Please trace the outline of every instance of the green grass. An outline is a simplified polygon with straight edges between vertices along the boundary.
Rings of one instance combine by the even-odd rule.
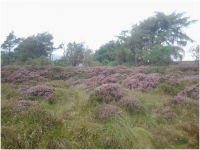
[[[95,90],[84,92],[85,86],[81,85],[77,88],[70,86],[62,81],[50,81],[45,83],[46,85],[53,86],[55,90],[54,96],[51,100],[55,103],[50,103],[46,100],[42,98],[33,99],[39,103],[23,110],[22,112],[18,110],[18,98],[23,96],[18,91],[18,87],[11,84],[2,84],[1,89],[1,148],[20,149],[18,148],[29,149],[84,149],[88,148],[97,149],[117,148],[118,149],[143,149],[172,148],[176,149],[181,148],[199,148],[199,104],[196,100],[187,101],[180,106],[170,103],[169,101],[173,96],[173,94],[152,91],[148,93],[140,92],[123,88],[119,89],[127,96],[130,96],[136,98],[140,104],[137,110],[132,112],[121,106],[119,101],[109,104],[120,108],[121,113],[105,120],[101,120],[95,116],[96,111],[98,108],[107,104],[103,103],[98,103],[94,105],[90,103],[90,96]],[[177,116],[169,119],[165,119],[162,110],[168,105]]]

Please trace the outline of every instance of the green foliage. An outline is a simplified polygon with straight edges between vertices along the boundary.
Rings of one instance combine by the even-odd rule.
[[[7,59],[7,65],[11,64],[10,63],[10,60],[12,64],[13,60],[13,54],[14,56],[13,52],[11,55],[11,51],[13,47],[14,47],[21,42],[22,39],[18,38],[16,38],[15,34],[14,36],[14,31],[11,31],[4,42],[1,46],[1,48],[8,51],[8,54],[4,53],[3,54],[2,59],[3,57],[3,65],[6,65],[6,62],[5,62]],[[1,52],[2,54],[2,51]],[[15,58],[14,59],[15,61]]]
[[[33,35],[34,36],[30,36],[23,40],[15,50],[18,56],[18,61],[22,63],[26,62],[29,58],[34,59],[36,59],[43,55],[44,57],[48,57],[51,58],[51,55],[54,49],[52,39],[53,41],[53,35],[47,32],[42,32],[44,33],[37,34],[37,36]]]
[[[46,58],[42,55],[42,56],[36,59],[28,58],[28,59],[25,63],[25,65],[42,66],[48,66],[52,65],[52,62]]]
[[[95,59],[102,63],[105,59],[109,61],[113,61],[116,60],[117,64],[126,64],[127,66],[134,65],[136,66],[141,65],[151,64],[162,65],[167,65],[171,63],[175,60],[181,60],[184,53],[182,47],[186,46],[188,41],[193,42],[191,38],[184,33],[182,29],[187,27],[192,24],[196,22],[196,20],[190,20],[189,21],[190,17],[184,17],[184,13],[178,13],[174,12],[166,16],[163,12],[156,12],[155,15],[148,18],[138,24],[132,26],[132,29],[129,31],[124,31],[118,36],[118,40],[115,42],[111,41],[102,46],[95,54]],[[105,62],[104,65],[108,65]]]
[[[89,66],[89,67],[94,65],[93,62],[93,55],[91,50],[88,50],[84,55],[83,62],[84,66]]]
[[[167,46],[157,45],[153,47],[152,48],[152,49],[146,52],[145,52],[143,57],[145,61],[149,61],[150,64],[157,65],[169,65],[173,60],[172,61],[172,56],[176,55],[174,51],[174,47],[170,46]],[[182,59],[182,55],[179,55],[179,58]]]
[[[17,57],[16,53],[12,52],[11,51],[9,56],[9,53],[2,51],[1,54],[1,66],[3,66],[10,65],[11,63],[11,65],[16,63],[17,59]]]
[[[178,94],[182,89],[177,88],[179,87],[172,86],[168,84],[162,84],[154,91],[163,92],[165,94],[171,95],[174,96]]]
[[[64,64],[63,59],[58,59],[53,62],[54,64],[54,66],[62,66],[63,68]]]
[[[105,102],[105,100],[108,95],[95,93],[92,93],[89,98],[89,102],[92,104],[96,104],[100,103]]]
[[[162,69],[163,68],[156,66],[154,66],[150,68],[147,68],[147,71],[151,73],[159,73]]]
[[[192,53],[192,56],[197,64],[199,61],[199,45],[195,46],[197,47],[190,47],[189,52]]]
[[[64,64],[64,65],[69,66],[76,66],[83,62],[84,55],[87,49],[84,47],[84,43],[83,42],[81,43],[75,43],[77,42],[70,43],[70,41],[67,45],[67,47],[66,49],[64,43],[61,47],[63,48],[64,52],[64,56],[61,58]]]
[[[109,41],[109,42],[103,45],[95,52],[94,56],[94,60],[96,60],[100,62],[101,63],[102,63],[106,61],[114,61],[116,59],[115,56],[116,50],[115,46],[115,42],[113,41]],[[104,65],[106,65],[109,63],[105,64],[105,62]]]

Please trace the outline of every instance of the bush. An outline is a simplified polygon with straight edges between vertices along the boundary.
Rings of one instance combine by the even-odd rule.
[[[124,80],[123,85],[127,88],[132,89],[136,89],[140,91],[149,91],[151,87],[152,88],[155,88],[158,84],[159,77],[158,74],[152,74],[148,75],[142,74],[137,74],[137,75],[130,77]]]
[[[27,90],[27,96],[41,96],[45,98],[46,100],[52,98],[54,94],[54,91],[52,87],[50,87],[43,85],[36,85],[38,86],[31,87],[31,88]]]
[[[115,106],[109,105],[105,105],[107,106],[102,106],[96,110],[96,114],[97,118],[101,120],[106,119],[112,117],[113,117],[117,114],[121,113],[122,112],[121,109]]]
[[[169,106],[164,107],[161,111],[161,112],[164,116],[164,119],[171,119],[175,117],[176,117],[176,115]]]
[[[47,66],[52,65],[52,62],[43,56],[41,56],[37,59],[28,58],[28,59],[25,63],[25,65],[42,66]]]
[[[173,55],[173,47],[171,46],[167,46],[157,45],[153,47],[151,48],[153,49],[148,50],[150,51],[145,52],[143,57],[145,61],[149,61],[151,64],[158,65],[170,65],[168,64],[172,63],[173,59],[172,61],[171,55]],[[178,57],[179,56],[181,60],[182,58],[182,57],[179,53]]]
[[[147,68],[148,73],[149,72],[152,73],[159,73],[159,72],[162,68],[157,66],[153,66],[155,67]]]
[[[133,111],[137,110],[138,109],[140,105],[138,100],[136,98],[130,97],[124,97],[124,98],[120,100],[120,104],[128,110],[132,112]]]
[[[177,94],[177,96],[175,96],[172,100],[173,103],[177,103],[178,104],[182,102],[182,101],[189,100],[189,98],[190,98],[194,99],[199,100],[199,84],[197,84],[190,87],[186,88],[184,88],[186,89]]]
[[[124,94],[120,93],[119,88],[119,84],[104,84],[96,88],[94,93],[91,94],[89,100],[90,98],[90,102],[94,104],[94,103],[98,102],[96,103],[103,103],[101,102],[109,103],[113,101],[117,101],[120,100],[123,95]]]
[[[120,85],[118,84],[104,84],[100,86],[95,89],[96,92],[100,94],[107,94],[114,98],[116,99],[114,100],[119,100],[122,96],[122,95],[119,90]]]
[[[176,93],[180,93],[178,92],[182,91],[177,88],[167,84],[163,84],[158,87],[158,91],[164,92],[165,94],[169,94],[174,96],[178,94]]]

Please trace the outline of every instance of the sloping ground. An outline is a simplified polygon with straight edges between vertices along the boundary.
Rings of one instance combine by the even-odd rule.
[[[77,149],[90,148],[94,149],[99,148],[119,148],[131,149],[138,148],[142,149],[151,148],[173,149],[182,148],[199,148],[199,69],[197,65],[192,63],[187,63],[174,66],[160,67],[153,67],[145,66],[128,68],[123,66],[109,67],[84,67],[80,68],[74,67],[52,67],[48,66],[44,67],[28,66],[23,67],[17,66],[1,67],[1,148],[24,148],[30,149],[39,148],[54,149],[62,148],[66,149],[70,148]]]

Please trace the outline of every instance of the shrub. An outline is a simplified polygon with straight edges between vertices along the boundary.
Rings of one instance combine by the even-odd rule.
[[[161,111],[162,114],[164,114],[164,119],[170,119],[176,117],[176,115],[169,106],[164,107]]]
[[[180,92],[180,93],[177,94],[180,95],[194,99],[199,100],[199,84],[195,84],[197,85],[194,85],[185,89],[185,90]]]
[[[104,76],[106,75],[101,75],[93,77],[89,79],[88,80],[88,84],[94,87],[98,85],[104,84],[107,83],[116,83],[117,82],[116,78],[110,76],[106,77]]]
[[[18,103],[18,107],[17,112],[22,112],[27,109],[31,107],[33,105],[35,105],[39,102],[35,101],[21,100],[19,100]]]
[[[124,97],[124,98],[120,100],[121,105],[124,107],[128,110],[133,111],[137,110],[140,105],[138,100],[136,98],[130,97]]]
[[[115,106],[109,105],[105,105],[107,106],[103,106],[97,109],[96,112],[97,118],[101,120],[106,119],[110,117],[112,117],[116,115],[117,114],[121,113],[122,112],[120,108]]]
[[[164,92],[165,94],[169,94],[174,96],[178,94],[176,93],[180,93],[178,92],[182,91],[177,88],[173,86],[167,84],[163,84],[159,86],[158,89],[160,91]]]
[[[198,64],[192,63],[191,64],[187,63],[188,64],[180,64],[176,66],[175,65],[175,69],[180,70],[185,72],[186,71],[190,71],[188,70],[193,71],[198,71],[199,69],[199,68]]]
[[[153,73],[158,73],[162,68],[157,66],[153,66],[155,67],[147,68],[147,70],[148,72]]]
[[[175,96],[172,100],[172,103],[179,104],[183,101],[187,100],[189,99],[185,97],[180,95]]]
[[[28,60],[24,63],[27,65],[43,66],[47,66],[52,65],[52,62],[48,59],[43,56],[40,57],[36,59],[34,59],[28,58]]]
[[[119,84],[104,84],[96,88],[94,93],[91,94],[89,100],[90,98],[90,102],[94,103],[98,102],[99,103],[106,102],[104,103],[109,103],[113,101],[117,101],[120,100],[123,95],[119,90]]]
[[[23,71],[19,72],[16,76],[15,74],[11,79],[12,82],[15,83],[20,83],[28,81],[26,80],[34,79],[38,81],[46,81],[46,79],[35,72],[27,71]]]
[[[100,94],[106,94],[111,95],[109,96],[116,98],[114,99],[119,100],[122,96],[122,95],[119,90],[120,85],[118,84],[104,84],[100,86],[95,89],[96,92]]]
[[[123,85],[127,88],[132,89],[136,89],[140,91],[149,91],[150,88],[154,88],[158,85],[159,75],[157,74],[151,74],[147,75],[141,74],[137,74],[137,75],[130,77],[124,80]]]
[[[27,96],[41,96],[45,98],[46,100],[52,98],[54,94],[54,91],[52,87],[50,87],[43,85],[36,85],[38,86],[31,87],[31,88],[27,90]]]
[[[190,98],[194,99],[199,100],[199,84],[195,84],[197,85],[194,85],[190,87],[186,88],[175,96],[172,100],[173,103],[178,103],[178,104],[182,102],[182,101],[189,100],[189,98]]]
[[[190,81],[194,81],[199,80],[199,75],[194,75],[190,76],[186,76],[179,80],[179,81],[183,81],[187,80]]]

